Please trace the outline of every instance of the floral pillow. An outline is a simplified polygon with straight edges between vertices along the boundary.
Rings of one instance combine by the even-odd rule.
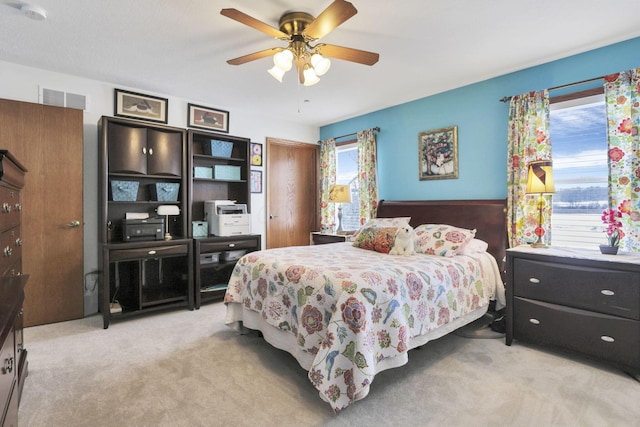
[[[419,226],[415,230],[415,249],[417,253],[422,253],[442,256],[451,257],[461,252],[464,248],[475,236],[476,230],[470,230],[442,224],[424,224]]]
[[[375,227],[382,228],[389,227],[396,228],[402,226],[406,223],[408,225],[412,217],[397,217],[393,218],[376,218],[370,219],[354,234],[353,238],[356,239],[363,230],[368,228]]]
[[[364,249],[378,252],[388,254],[394,243],[397,227],[367,227],[362,229],[356,238],[353,246]]]

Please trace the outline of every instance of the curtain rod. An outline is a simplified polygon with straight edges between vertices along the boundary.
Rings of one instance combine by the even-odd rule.
[[[338,139],[351,136],[357,135],[358,132],[352,132],[354,133],[347,134],[340,136],[332,138],[334,139]],[[380,127],[375,127],[371,129],[375,131],[375,132],[379,132],[380,131]],[[321,142],[320,140],[317,142]]]
[[[603,79],[603,78],[607,76],[599,76],[601,77],[597,77],[577,82],[567,84],[554,87],[547,89],[550,91],[566,88],[583,84],[592,82],[594,81]],[[501,102],[507,102],[511,100],[513,96],[506,96],[499,100]]]

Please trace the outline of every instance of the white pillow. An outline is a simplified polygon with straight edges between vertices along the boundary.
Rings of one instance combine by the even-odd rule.
[[[464,246],[460,254],[467,255],[478,253],[486,252],[488,248],[488,243],[482,240],[474,238]]]

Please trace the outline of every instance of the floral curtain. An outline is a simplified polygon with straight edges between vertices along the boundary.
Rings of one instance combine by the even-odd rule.
[[[376,216],[378,199],[377,165],[376,144],[376,137],[374,129],[357,132],[358,150],[358,181],[360,206],[359,211],[360,221],[360,225],[364,225],[366,221]]]
[[[509,243],[511,247],[532,242],[537,240],[536,232],[543,234],[542,241],[549,244],[550,236],[551,195],[544,195],[545,202],[542,209],[542,233],[537,227],[539,216],[538,195],[526,195],[527,177],[527,166],[531,161],[540,160],[551,160],[551,145],[549,139],[549,103],[548,90],[513,96],[510,102],[508,133],[507,183],[508,187],[507,206],[507,214]]]
[[[331,138],[320,142],[320,210],[321,220],[320,224],[321,230],[333,229],[335,224],[335,203],[328,203],[329,197],[329,188],[336,183],[336,150],[335,139]]]
[[[604,81],[607,123],[608,145],[609,187],[609,202],[610,208],[620,210],[622,214],[620,221],[622,225],[622,237],[619,245],[622,249],[636,252],[640,251],[640,162],[638,156],[640,152],[640,144],[638,132],[640,125],[640,67],[631,70],[606,76]]]

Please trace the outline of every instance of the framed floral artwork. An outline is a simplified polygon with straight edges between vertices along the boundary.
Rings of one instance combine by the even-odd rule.
[[[447,179],[458,178],[458,163],[457,126],[450,126],[452,127],[443,128],[419,133],[418,137],[419,171],[419,180]]]

